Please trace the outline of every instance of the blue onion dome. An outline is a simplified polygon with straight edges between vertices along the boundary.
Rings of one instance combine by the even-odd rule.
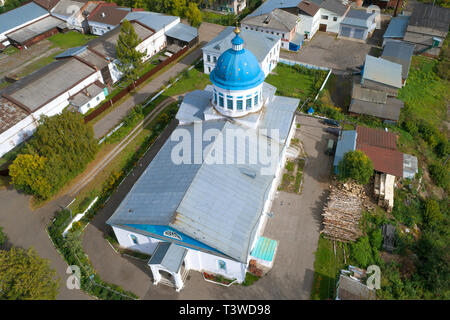
[[[220,56],[214,69],[210,74],[210,79],[213,84],[221,88],[228,90],[244,90],[256,87],[265,81],[265,75],[253,53],[248,50],[243,48],[244,40],[239,35],[240,31],[237,27],[234,31],[236,35],[232,40],[232,48],[227,50]]]

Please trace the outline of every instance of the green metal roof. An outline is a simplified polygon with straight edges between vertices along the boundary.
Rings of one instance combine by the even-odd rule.
[[[256,245],[252,251],[251,256],[255,257],[255,258],[267,261],[272,261],[274,257],[275,251],[277,246],[277,242],[278,241],[267,238],[260,236],[257,241]]]

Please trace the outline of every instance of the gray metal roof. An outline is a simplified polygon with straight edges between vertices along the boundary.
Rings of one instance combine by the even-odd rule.
[[[418,2],[418,3],[414,5],[414,8],[408,24],[410,26],[423,27],[442,31],[447,33],[449,29],[450,19],[450,9],[437,6],[433,4],[427,4]]]
[[[64,28],[66,24],[65,22],[59,19],[52,16],[47,16],[47,17],[26,26],[17,30],[7,34],[7,37],[17,42],[18,43],[22,43],[57,27]]]
[[[273,48],[280,38],[279,36],[263,33],[256,31],[249,30],[242,28],[240,35],[244,41],[244,48],[251,51],[255,56],[261,64],[267,55]],[[206,45],[201,49],[215,52],[219,55],[227,50],[231,48],[231,41],[235,35],[233,31],[234,27],[229,26],[222,31],[212,40]]]
[[[54,58],[56,59],[63,58],[72,57],[86,50],[87,48],[87,46],[77,46],[79,47],[74,47],[67,50],[59,54]]]
[[[51,11],[52,13],[60,15],[69,17],[70,16],[74,13],[79,12],[80,9],[85,5],[87,1],[85,0],[75,1],[77,0],[60,0],[56,5]]]
[[[127,16],[123,19],[132,20],[137,20],[147,26],[155,30],[156,32],[162,29],[169,24],[177,19],[179,17],[166,15],[159,13],[145,11],[134,11],[136,12],[131,12],[127,14]]]
[[[132,224],[167,225],[241,262],[246,262],[252,240],[255,235],[255,227],[261,216],[265,199],[274,176],[270,174],[261,174],[261,169],[265,167],[259,160],[256,164],[248,164],[249,152],[253,147],[260,148],[270,154],[263,144],[268,142],[268,138],[260,135],[258,141],[250,141],[245,145],[236,144],[234,149],[222,158],[224,164],[211,162],[215,148],[221,148],[216,142],[202,141],[202,150],[194,150],[194,139],[191,139],[191,150],[205,155],[203,164],[175,164],[171,157],[172,150],[179,142],[168,139],[157,155],[132,188],[108,222],[110,224]],[[230,130],[246,129],[225,120],[207,121],[202,124],[202,130],[215,129],[222,134],[225,148],[227,139],[226,133]],[[237,159],[237,155],[245,155],[247,164],[226,164],[227,155]],[[182,130],[187,130],[193,138],[194,125],[181,125],[173,132],[171,137],[175,136]],[[254,178],[248,175],[249,170],[254,173]],[[279,145],[279,153],[283,149]],[[190,160],[194,160],[193,153]]]
[[[267,129],[270,137],[270,131],[278,129],[280,142],[284,142],[288,135],[295,112],[301,100],[298,99],[280,96],[274,96],[273,100],[268,103],[263,110],[263,114],[260,120],[259,129]]]
[[[104,85],[101,84],[96,81],[88,86],[81,90],[70,98],[70,102],[72,106],[80,107],[86,104],[103,91]]]
[[[345,275],[340,274],[338,289],[337,295],[340,300],[376,300],[376,293],[374,289],[370,289],[364,284],[357,280],[351,278]]]
[[[203,111],[210,105],[210,101],[212,97],[212,92],[204,90],[196,90],[186,94],[175,117],[181,122],[185,122],[186,123],[191,122],[195,122],[204,121]]]
[[[24,24],[30,21],[49,14],[45,9],[33,2],[27,4],[14,9],[0,15],[0,34]]]
[[[375,14],[373,13],[367,13],[366,11],[354,9],[350,9],[343,21],[340,23],[342,24],[361,27],[368,29],[372,23],[373,23],[375,18]]]
[[[163,267],[167,270],[171,272],[178,273],[181,267],[185,257],[187,253],[187,249],[170,242],[160,242],[148,263],[148,265],[159,265]]]
[[[247,16],[255,16],[269,13],[278,8],[286,8],[297,7],[297,5],[303,0],[267,0],[251,13]]]
[[[399,16],[392,18],[383,36],[383,38],[403,38],[405,34],[408,24],[409,16]]]
[[[409,178],[413,179],[418,171],[418,161],[417,157],[404,153],[403,154],[403,178]]]
[[[415,46],[416,45],[401,41],[387,41],[385,45],[382,53],[381,58],[388,60],[392,62],[397,63],[402,65],[402,78],[407,79]]]
[[[95,70],[84,63],[75,59],[66,59],[53,62],[46,66],[14,83],[1,92],[7,95],[26,106],[32,113],[51,99],[65,92],[71,88],[77,83],[83,79],[96,72]]]
[[[387,101],[387,92],[372,89],[364,88],[358,83],[354,83],[353,85],[352,94],[352,98],[355,99],[369,102],[380,103],[386,103]]]
[[[313,1],[317,4],[322,8],[330,11],[335,13],[340,16],[342,16],[346,13],[347,9],[347,6],[342,3],[341,1],[337,0],[324,0],[319,3],[317,3],[321,0],[317,1]]]
[[[402,101],[396,98],[388,97],[385,103],[379,103],[364,101],[356,99],[352,99],[349,108],[349,112],[354,112],[354,113],[370,115],[376,117],[389,120],[398,121],[401,109],[404,105]]]
[[[182,23],[178,23],[173,27],[166,31],[166,36],[181,40],[182,41],[189,42],[196,38],[198,35],[198,30],[195,28],[191,26]]]
[[[270,12],[265,14],[248,16],[242,20],[242,23],[260,27],[284,31],[285,32],[290,32],[297,26],[298,16],[294,14],[288,12],[277,8]]]
[[[366,79],[381,83],[387,85],[398,88],[402,88],[402,65],[397,63],[392,62],[381,58],[377,58],[369,55],[366,55],[362,78]]]
[[[341,136],[337,143],[333,165],[337,166],[347,152],[352,151],[354,151],[356,148],[357,133],[356,130],[347,130],[343,131]]]

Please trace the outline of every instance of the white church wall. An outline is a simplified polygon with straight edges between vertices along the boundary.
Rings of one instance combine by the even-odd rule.
[[[125,248],[142,252],[150,255],[153,254],[158,244],[161,240],[147,236],[117,227],[112,226],[113,230],[120,245]],[[136,237],[138,243],[134,243],[133,237]]]

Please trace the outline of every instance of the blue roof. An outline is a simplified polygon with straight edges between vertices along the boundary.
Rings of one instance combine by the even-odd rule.
[[[251,253],[252,257],[263,260],[268,261],[272,261],[274,257],[277,246],[277,241],[261,236],[258,239],[256,244]]]
[[[385,38],[403,38],[405,34],[408,24],[409,16],[399,16],[392,18],[392,19],[389,24],[387,29],[383,36]]]
[[[265,75],[260,66],[256,57],[248,49],[242,49],[237,51],[233,49],[228,49],[219,57],[216,65],[210,75],[210,79],[213,84],[224,89],[231,90],[244,90],[256,87],[257,86],[264,82]],[[238,34],[232,41],[238,42],[239,45],[243,43],[242,37],[241,39]]]
[[[172,38],[178,39],[182,41],[189,42],[196,38],[198,35],[198,30],[195,28],[191,26],[182,23],[178,23],[178,24],[166,31],[166,36],[168,36]]]
[[[79,47],[74,47],[67,50],[61,53],[54,58],[56,59],[61,58],[72,57],[77,55],[83,52],[87,49],[87,46],[77,46]]]
[[[339,163],[343,158],[345,153],[356,150],[356,146],[357,134],[356,130],[347,130],[342,132],[342,137],[338,140],[334,159],[333,166],[337,167]],[[335,171],[337,174],[337,171],[335,167]]]
[[[17,8],[9,11],[0,15],[0,34],[24,24],[28,22],[48,14],[48,12],[40,6],[33,2],[27,4]]]
[[[287,0],[283,1],[277,0],[268,0],[265,2],[254,11],[250,14],[247,16],[256,16],[269,13],[273,11],[275,9],[280,8],[278,9],[284,8],[297,7],[297,5],[303,0]]]

